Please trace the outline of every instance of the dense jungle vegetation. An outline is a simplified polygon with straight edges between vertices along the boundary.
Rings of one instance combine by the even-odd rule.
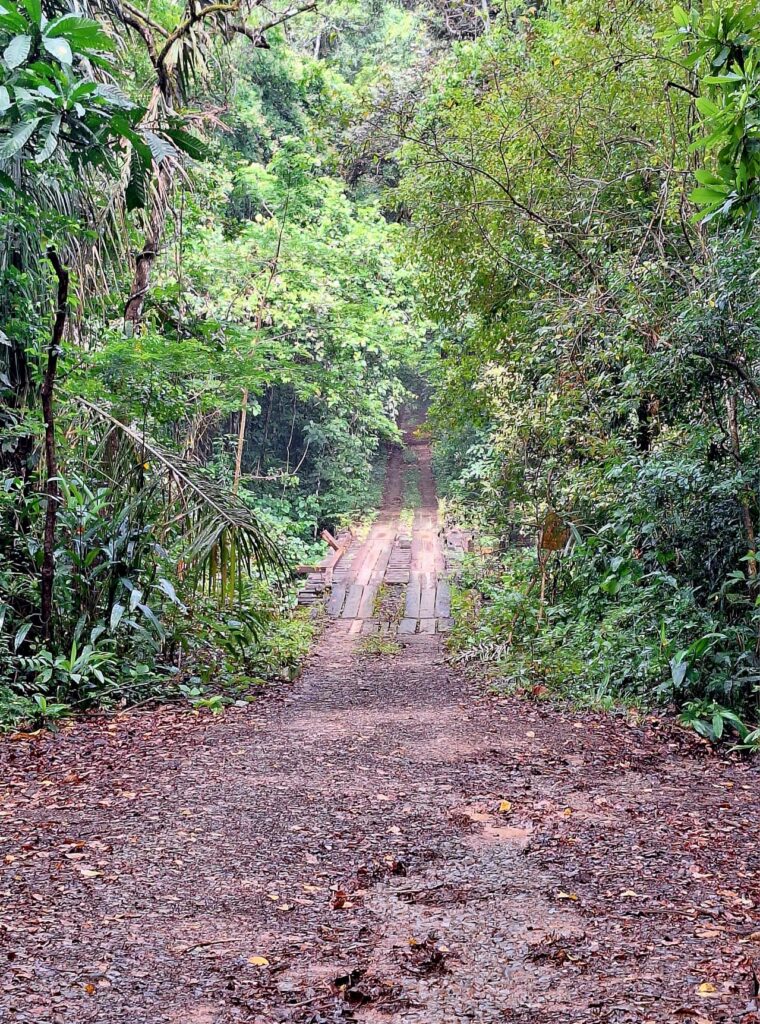
[[[460,658],[489,659],[506,683],[609,705],[620,699],[672,703],[710,739],[729,732],[752,746],[760,687],[760,582],[757,569],[760,316],[760,15],[753,4],[562,0],[539,3],[340,1],[319,4],[95,2],[85,11],[62,0],[0,0],[0,390],[0,717],[6,724],[173,692],[207,707],[295,664],[314,624],[291,613],[290,569],[320,555],[319,532],[366,516],[377,498],[382,446],[397,439],[396,416],[407,397],[429,387],[438,474],[448,517],[476,528],[483,552],[465,567],[455,639]]]

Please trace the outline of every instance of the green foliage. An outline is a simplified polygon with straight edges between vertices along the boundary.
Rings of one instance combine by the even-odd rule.
[[[50,722],[60,713],[178,694],[211,712],[271,678],[293,678],[316,625],[293,613],[286,566],[321,556],[320,530],[366,514],[377,494],[374,464],[384,441],[397,439],[396,416],[423,337],[411,275],[398,261],[401,227],[385,218],[375,188],[352,188],[339,173],[359,92],[373,76],[360,32],[337,39],[317,58],[306,30],[287,41],[280,29],[268,35],[269,50],[259,50],[220,13],[185,28],[173,4],[94,12],[95,21],[77,11],[2,1],[0,15],[0,223],[5,235],[0,254],[0,722]],[[41,255],[51,239],[72,269],[72,301],[55,390],[58,503],[55,523],[52,641],[44,642],[38,616],[46,507],[39,388],[49,355],[52,275]],[[138,318],[122,318],[135,292],[135,252],[148,264],[148,281]],[[404,40],[418,22],[390,5],[383,33],[404,22],[393,60],[403,61]],[[231,131],[208,112],[223,109]]]
[[[696,6],[689,14],[677,4],[673,12],[676,29],[673,37],[677,48],[686,46],[685,65],[695,70],[702,93],[697,99],[695,105],[701,117],[702,137],[693,143],[693,148],[705,150],[708,160],[715,154],[716,170],[702,169],[694,172],[700,186],[692,191],[690,198],[700,208],[696,218],[706,223],[718,216],[727,219],[743,218],[750,225],[760,209],[760,147],[757,142],[760,131],[760,17],[755,4],[731,4],[713,1],[701,13]]]
[[[752,741],[747,744],[749,733],[745,725],[734,712],[712,701],[702,701],[688,701],[679,717],[679,721],[684,725],[693,729],[701,736],[713,743],[717,743],[721,741],[727,728],[732,730],[739,738],[742,745],[751,746]]]
[[[168,118],[163,124],[144,125],[146,109],[130,100],[118,86],[101,82],[92,74],[95,67],[113,73],[113,40],[100,24],[72,10],[48,19],[38,3],[16,6],[12,0],[4,0],[0,8],[0,47],[3,57],[0,67],[0,168],[10,169],[10,161],[32,157],[38,166],[47,163],[61,147],[73,171],[79,174],[106,167],[115,172],[119,145],[131,147],[130,177],[126,193],[128,210],[146,206],[148,178],[165,160],[175,158],[183,151],[199,158],[203,151],[200,141],[183,129],[181,120]],[[0,191],[23,189],[25,182],[3,171],[0,180]]]
[[[373,657],[375,656],[384,657],[394,656],[401,652],[401,645],[391,637],[387,635],[377,634],[379,635],[371,635],[362,640],[360,646],[360,650],[362,654]]]
[[[436,458],[451,514],[493,536],[494,562],[463,609],[455,641],[474,658],[495,659],[513,684],[545,686],[592,700],[610,695],[647,702],[708,700],[750,719],[757,714],[758,636],[756,541],[758,514],[758,238],[752,219],[756,193],[757,25],[755,7],[722,4],[686,17],[653,0],[638,9],[574,0],[497,22],[483,38],[460,45],[438,67],[416,116],[403,123],[405,172],[399,199],[412,214],[410,246],[429,313],[438,325],[439,354],[427,362],[435,387]],[[704,152],[712,167],[697,170],[703,183],[718,177],[734,196],[707,227],[690,224],[695,154]],[[565,532],[559,546],[536,547],[546,524]],[[694,195],[699,220],[718,209]],[[698,147],[696,136],[723,133]]]

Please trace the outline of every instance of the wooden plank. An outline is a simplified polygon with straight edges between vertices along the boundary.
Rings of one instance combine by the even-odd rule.
[[[368,584],[364,587],[362,597],[358,612],[358,617],[362,619],[370,619],[373,614],[377,589],[376,585]]]
[[[418,619],[413,618],[402,618],[398,627],[398,633],[407,635],[415,633]]]
[[[434,618],[421,618],[419,622],[419,630],[420,634],[430,634],[435,633],[436,621]]]
[[[395,570],[387,570],[384,579],[384,583],[391,585],[403,585],[408,583],[410,575],[409,570],[397,569]]]
[[[345,602],[342,610],[341,617],[353,619],[357,617],[364,590],[364,587],[360,584],[352,584],[348,589]]]
[[[420,602],[421,595],[419,577],[414,577],[410,579],[407,589],[406,600],[405,617],[415,619],[419,618]]]
[[[362,630],[363,623],[361,619],[356,619],[351,622],[350,629],[350,634],[359,634]]]
[[[432,619],[435,614],[435,610],[436,588],[428,586],[421,590],[419,614],[419,619]]]
[[[347,588],[345,584],[339,583],[334,586],[331,593],[327,606],[327,614],[333,617],[339,617],[345,600]]]
[[[435,606],[435,617],[449,617],[451,609],[451,593],[449,583],[445,580],[441,580],[438,584],[436,593]]]
[[[334,550],[338,550],[342,547],[327,529],[323,529],[320,535],[323,540]]]

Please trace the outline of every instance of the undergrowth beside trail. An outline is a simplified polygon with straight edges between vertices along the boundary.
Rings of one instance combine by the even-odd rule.
[[[565,563],[556,558],[541,597],[541,567],[535,549],[517,547],[500,554],[467,556],[453,591],[452,612],[455,621],[448,645],[455,663],[481,666],[496,691],[518,693],[534,699],[559,699],[596,710],[671,708],[678,713],[680,721],[713,742],[728,740],[741,749],[760,750],[760,735],[753,724],[758,718],[758,687],[743,698],[736,693],[730,663],[722,653],[714,624],[693,599],[654,574],[628,578],[621,589],[603,586],[609,575],[602,574],[596,583],[576,575],[583,571],[582,551]]]

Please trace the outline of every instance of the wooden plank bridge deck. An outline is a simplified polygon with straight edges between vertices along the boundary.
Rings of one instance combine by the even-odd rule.
[[[400,452],[393,452],[389,458],[384,499],[380,514],[363,541],[350,535],[339,538],[339,555],[333,551],[323,563],[309,574],[299,597],[299,603],[309,605],[325,600],[327,615],[342,622],[342,627],[352,633],[393,635],[401,642],[412,642],[414,637],[447,631],[451,625],[451,592],[447,576],[467,546],[468,536],[459,530],[445,536],[440,527],[435,489],[427,446],[417,446],[421,505],[415,512],[410,532],[401,522],[401,501],[404,468]]]

